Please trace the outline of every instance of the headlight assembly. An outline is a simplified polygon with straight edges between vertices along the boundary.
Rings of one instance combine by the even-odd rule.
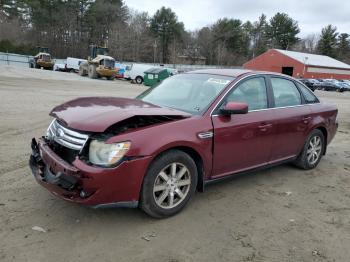
[[[101,166],[107,166],[105,167],[111,166],[119,162],[129,149],[131,144],[130,142],[124,142],[111,144],[107,144],[102,141],[94,140],[93,139],[90,143],[89,150],[89,161],[93,164]]]

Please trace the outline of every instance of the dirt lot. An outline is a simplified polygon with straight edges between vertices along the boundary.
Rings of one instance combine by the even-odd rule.
[[[68,203],[54,197],[34,181],[27,164],[30,151],[29,145],[31,137],[43,135],[50,121],[48,113],[52,107],[66,100],[80,96],[116,96],[133,97],[144,88],[121,81],[86,80],[72,74],[27,69],[19,75],[11,67],[0,67],[0,261],[181,261],[349,261],[350,251],[350,93],[344,94],[317,91],[320,99],[338,104],[340,128],[337,135],[317,169],[307,172],[299,170],[290,165],[281,166],[251,175],[241,176],[227,182],[209,186],[205,193],[197,193],[188,207],[177,216],[162,220],[152,219],[136,209],[121,209],[95,210]],[[33,225],[42,227],[46,232],[32,230]]]

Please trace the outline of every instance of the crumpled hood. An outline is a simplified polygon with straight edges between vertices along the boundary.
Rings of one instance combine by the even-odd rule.
[[[54,108],[50,113],[50,115],[56,118],[68,127],[72,129],[91,132],[103,132],[110,126],[119,122],[135,116],[178,116],[189,117],[191,114],[181,111],[173,109],[162,107],[135,99],[122,98],[104,97],[85,97],[83,98],[79,98],[65,103]]]

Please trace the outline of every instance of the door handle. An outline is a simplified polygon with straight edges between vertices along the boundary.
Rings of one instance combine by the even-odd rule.
[[[302,120],[304,123],[305,124],[307,124],[311,119],[311,117],[309,116],[307,117],[303,117]]]
[[[268,128],[272,127],[272,124],[261,124],[263,125],[259,125],[258,128],[262,131],[264,132],[267,131]]]

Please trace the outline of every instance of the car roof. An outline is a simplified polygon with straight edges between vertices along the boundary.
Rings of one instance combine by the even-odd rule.
[[[227,76],[236,78],[243,75],[247,75],[264,74],[279,76],[287,77],[288,78],[293,78],[289,76],[284,74],[273,72],[263,71],[259,71],[243,69],[202,69],[200,70],[196,70],[187,72],[187,73],[204,74],[209,74],[216,75]]]
[[[239,69],[202,69],[200,70],[196,70],[188,72],[187,73],[205,74],[209,74],[227,76],[236,77],[240,76],[244,74],[250,73],[254,73],[255,72],[251,70]]]

